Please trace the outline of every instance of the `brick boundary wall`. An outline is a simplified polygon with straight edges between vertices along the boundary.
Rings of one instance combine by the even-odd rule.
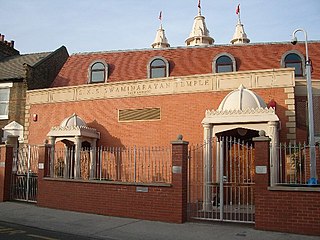
[[[255,225],[256,229],[295,233],[299,234],[316,235],[320,235],[320,188],[303,187],[299,188],[293,187],[269,187],[269,139],[265,137],[259,137],[254,139],[255,143],[255,166],[267,166],[267,174],[255,174],[255,187],[254,191],[255,203]]]
[[[100,182],[54,179],[44,177],[47,169],[48,151],[48,146],[41,146],[39,150],[39,164],[44,163],[44,169],[39,169],[38,180],[38,199],[37,206],[91,213],[96,214],[151,220],[155,220],[167,222],[182,223],[187,220],[187,166],[188,142],[180,140],[172,141],[172,157],[173,175],[171,184],[151,184],[147,185],[110,182]]]

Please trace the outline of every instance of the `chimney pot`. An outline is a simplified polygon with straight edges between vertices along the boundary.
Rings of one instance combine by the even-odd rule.
[[[0,41],[3,42],[4,42],[4,39],[5,35],[0,35]]]
[[[14,48],[14,43],[15,43],[12,39],[11,42],[10,46],[13,48]]]

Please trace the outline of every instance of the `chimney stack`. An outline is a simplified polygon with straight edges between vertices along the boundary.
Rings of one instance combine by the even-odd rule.
[[[2,35],[0,32],[0,42],[4,43],[6,45],[11,48],[14,48],[14,42],[12,39],[9,43],[6,39],[5,41],[5,35]]]
[[[14,44],[15,42],[13,40],[9,41],[5,40],[5,35],[4,35],[0,33],[0,59],[1,59],[5,57],[17,55],[21,54],[19,52],[19,51],[14,48]]]

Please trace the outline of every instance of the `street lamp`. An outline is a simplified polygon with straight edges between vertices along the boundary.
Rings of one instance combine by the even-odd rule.
[[[297,37],[294,35],[299,31],[304,33],[305,37],[306,60],[306,69],[307,91],[308,109],[309,131],[309,140],[310,160],[310,179],[311,184],[315,182],[316,183],[317,182],[316,177],[316,160],[315,145],[314,128],[313,107],[312,89],[311,74],[311,63],[308,54],[308,45],[307,32],[303,29],[300,28],[293,31],[291,43],[294,45],[297,43]]]

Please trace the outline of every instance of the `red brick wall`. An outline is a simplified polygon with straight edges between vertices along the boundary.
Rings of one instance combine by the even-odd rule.
[[[255,179],[255,187],[254,191],[255,201],[255,226],[257,229],[296,233],[301,234],[320,235],[320,192],[302,191],[297,191],[293,190],[289,191],[276,191],[268,190],[269,182],[269,170],[267,174],[256,174]],[[255,142],[255,166],[268,166],[269,162],[269,153],[268,142]]]
[[[139,185],[120,183],[105,183],[68,180],[53,180],[43,178],[44,170],[39,170],[38,187],[38,205],[45,207],[83,212],[106,215],[152,220],[180,223],[186,221],[187,207],[187,157],[188,147],[187,143],[173,144],[172,151],[172,162],[173,166],[181,166],[182,173],[173,173],[172,185],[155,185],[141,186],[148,188],[148,192],[136,192]],[[42,148],[40,155],[44,156],[44,148]],[[39,157],[39,161],[43,162],[45,157]]]
[[[320,192],[286,191],[269,191],[265,188],[260,190],[256,189],[255,199],[256,209],[256,229],[269,230],[302,234],[316,235],[320,235]]]
[[[75,113],[87,122],[89,127],[96,128],[101,134],[101,138],[97,144],[107,146],[137,145],[138,146],[162,146],[166,145],[180,133],[192,143],[199,143],[203,141],[203,128],[201,122],[205,116],[205,110],[217,109],[220,103],[229,92],[198,93],[142,97],[87,101],[63,103],[32,105],[30,109],[29,144],[42,144],[51,127],[60,125],[63,119],[70,116]],[[288,118],[285,116],[286,106],[284,102],[287,96],[282,88],[275,88],[271,89],[255,89],[254,91],[262,97],[266,103],[273,99],[277,102],[277,106],[276,113],[282,121],[282,127],[280,133],[280,142],[285,141],[287,132],[286,123]],[[145,108],[148,107],[161,107],[161,120],[155,121],[118,122],[118,109]],[[33,122],[31,118],[33,114],[38,114],[38,122]]]

